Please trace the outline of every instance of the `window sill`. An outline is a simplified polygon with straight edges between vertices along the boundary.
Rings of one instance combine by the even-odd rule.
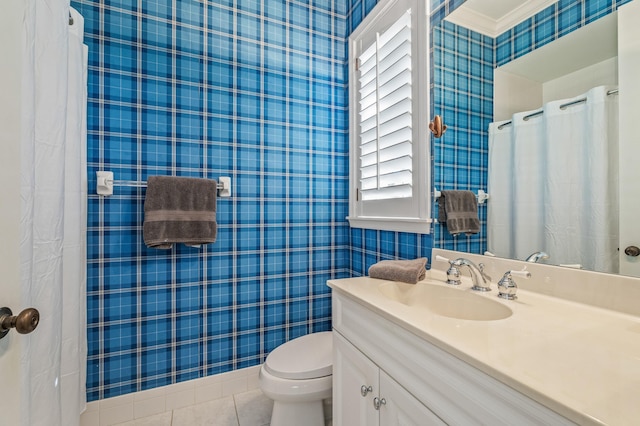
[[[352,228],[358,228],[380,230],[426,234],[431,234],[431,224],[435,221],[432,219],[407,218],[399,217],[390,218],[384,217],[354,217],[348,216],[347,219]]]

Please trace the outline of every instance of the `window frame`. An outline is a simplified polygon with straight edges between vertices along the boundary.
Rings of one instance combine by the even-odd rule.
[[[366,17],[349,38],[349,166],[349,215],[347,219],[351,227],[358,228],[430,234],[433,221],[431,217],[431,169],[430,134],[428,130],[429,99],[430,95],[428,27],[429,27],[428,0],[382,0]],[[412,63],[412,172],[413,176],[412,197],[362,201],[359,196],[360,189],[359,82],[359,73],[356,66],[356,60],[371,44],[377,33],[382,33],[397,21],[396,20],[409,9],[411,10],[412,45],[411,49]]]

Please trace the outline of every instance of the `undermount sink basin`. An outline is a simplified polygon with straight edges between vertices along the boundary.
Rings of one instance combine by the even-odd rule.
[[[424,283],[419,283],[415,285],[395,282],[386,282],[379,285],[380,292],[390,299],[405,305],[428,310],[436,314],[447,317],[465,320],[487,321],[505,319],[513,314],[510,308],[498,302],[461,289]]]

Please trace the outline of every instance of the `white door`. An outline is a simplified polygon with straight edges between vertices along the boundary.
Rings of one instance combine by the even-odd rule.
[[[380,425],[389,426],[443,426],[446,424],[412,395],[389,376],[384,371],[380,371],[380,396],[385,399],[385,404],[380,407]]]
[[[373,405],[373,398],[379,395],[378,380],[378,367],[343,337],[334,330],[333,337],[333,349],[334,353],[333,360],[333,425],[338,426],[377,426],[379,421],[378,414]]]
[[[638,176],[638,160],[640,156],[640,123],[638,116],[640,101],[640,80],[637,73],[640,68],[640,28],[638,24],[640,20],[640,2],[636,1],[620,6],[618,14],[618,66],[619,78],[620,172],[619,176],[620,200],[620,259],[620,274],[640,277],[640,256],[632,256],[625,254],[625,248],[630,247],[640,247],[640,222],[637,215],[640,210],[640,186]]]
[[[21,60],[21,33],[24,6],[22,0],[8,0],[3,2],[0,17],[0,110],[0,212],[0,307],[9,307],[15,315],[27,306],[21,306],[19,262],[20,192],[20,157],[19,153],[21,136],[20,118]],[[1,418],[0,423],[8,425],[20,425],[21,389],[20,372],[21,340],[28,337],[17,334],[14,329],[0,341],[0,396]]]

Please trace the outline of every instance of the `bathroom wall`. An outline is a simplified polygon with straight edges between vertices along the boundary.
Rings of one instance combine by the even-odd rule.
[[[445,21],[436,22],[432,20],[433,50],[433,104],[434,114],[440,115],[448,128],[442,137],[433,141],[433,180],[435,188],[439,190],[470,190],[476,193],[481,189],[487,191],[487,130],[493,116],[493,89],[494,39]],[[486,246],[486,204],[479,204],[478,212],[482,230],[477,234],[452,236],[442,224],[435,224],[434,229],[434,247],[467,252],[482,253]],[[437,203],[434,207],[434,216],[437,217]]]
[[[486,52],[483,45],[477,50],[476,41],[472,43],[468,34],[469,41],[465,51],[455,52],[456,46],[445,45],[445,41],[455,37],[455,33],[449,34],[442,30],[442,19],[465,1],[463,0],[432,0],[431,5],[431,24],[434,29],[430,42],[432,48],[431,71],[434,88],[431,101],[431,111],[444,117],[449,128],[443,139],[431,140],[431,151],[436,163],[432,175],[433,183],[437,189],[468,189],[467,184],[473,182],[474,187],[485,189],[480,179],[482,169],[475,164],[482,160],[482,154],[476,148],[480,142],[476,130],[473,139],[473,156],[469,156],[469,170],[458,167],[453,168],[449,167],[457,158],[452,153],[469,144],[461,139],[471,132],[464,127],[468,120],[469,99],[475,100],[485,93],[477,94],[476,86],[470,87],[455,86],[456,81],[451,78],[455,62],[478,62],[484,65],[486,61],[483,56]],[[380,260],[397,258],[408,259],[419,257],[427,257],[430,265],[431,252],[435,240],[439,246],[444,246],[448,233],[444,232],[436,225],[429,234],[423,234],[368,230],[352,228],[350,237],[351,247],[351,267],[353,276],[366,275],[369,267]],[[354,29],[373,8],[377,2],[366,0],[354,0],[349,13],[350,29]],[[451,245],[462,250],[480,245],[480,237],[458,237],[451,240]],[[456,94],[461,99],[467,99],[467,108],[460,110],[450,103],[457,101]],[[432,217],[437,217],[437,202],[433,202]],[[466,66],[473,72],[480,72],[474,67]],[[460,116],[468,117],[465,120],[456,120]],[[474,130],[481,124],[474,121]],[[454,70],[461,75],[464,70]],[[482,113],[471,115],[483,117]],[[460,187],[452,182],[461,182]]]
[[[330,294],[325,280],[361,274],[379,259],[430,256],[432,235],[352,230],[347,226],[348,176],[346,37],[375,5],[375,1],[221,1],[204,4],[193,0],[163,0],[138,2],[80,0],[72,3],[85,16],[85,40],[89,47],[88,155],[90,186],[88,225],[88,400],[96,400],[259,364],[269,351],[285,341],[309,332],[330,329]],[[116,186],[114,195],[105,199],[95,195],[95,170],[112,170],[117,180],[144,180],[153,174],[207,177],[232,176],[233,198],[218,200],[218,241],[201,249],[178,246],[169,251],[146,249],[142,239],[144,189]],[[448,11],[450,1],[436,4],[438,11]]]
[[[493,88],[494,40],[490,38],[443,21],[446,16],[462,4],[465,0],[433,0],[431,4],[431,53],[431,71],[433,87],[431,102],[431,116],[438,113],[449,128],[441,139],[431,138],[431,149],[433,160],[432,180],[434,187],[440,190],[467,189],[476,192],[480,189],[486,190],[486,166],[487,162],[486,129],[492,119],[493,107],[492,100]],[[356,229],[351,229],[351,265],[354,276],[366,274],[369,267],[380,259],[427,257],[431,261],[431,250],[434,246],[453,250],[479,252],[486,247],[486,205],[478,208],[482,229],[478,235],[453,237],[441,224],[434,224],[431,234],[418,234]],[[349,15],[352,27],[361,21],[361,14],[366,15],[374,5],[367,1],[355,1]],[[437,218],[438,204],[434,199],[431,216]]]
[[[548,43],[614,11],[620,6],[632,0],[560,0],[535,15],[503,33],[496,38],[496,66],[501,66]]]
[[[434,142],[434,184],[439,189],[469,189],[475,192],[479,189],[486,190],[487,174],[487,136],[488,125],[493,119],[493,69],[521,56],[612,12],[629,0],[560,0],[493,39],[445,21],[438,22],[433,15],[434,113],[442,115],[445,123],[450,126],[444,137]],[[440,225],[435,226],[434,247],[482,254],[486,248],[486,207],[480,206],[479,211],[482,227],[481,234],[469,237],[463,236],[453,237]],[[442,11],[439,15],[446,16],[449,11]]]
[[[88,400],[96,400],[259,364],[270,350],[287,340],[306,333],[330,329],[330,296],[325,280],[366,273],[367,267],[381,259],[430,256],[433,236],[347,228],[348,176],[346,37],[377,3],[371,0],[341,1],[221,1],[204,4],[193,0],[163,0],[136,2],[79,0],[71,3],[85,16],[85,41],[89,47],[89,129],[88,154],[90,186],[88,225]],[[112,170],[117,180],[143,180],[154,174],[207,177],[232,176],[233,198],[218,200],[218,241],[201,249],[178,246],[169,251],[146,249],[141,237],[144,189],[116,186],[114,195],[105,199],[95,195],[95,170]],[[434,16],[441,18],[455,2],[434,2]]]
[[[502,34],[495,39],[442,20],[465,1],[435,1],[431,3],[432,47],[432,112],[442,117],[448,129],[441,139],[432,139],[433,170],[432,177],[434,187],[440,190],[457,189],[474,191],[487,190],[488,125],[493,119],[493,69],[610,13],[629,0],[561,0]],[[429,256],[432,247],[482,254],[486,249],[486,204],[478,206],[482,232],[475,235],[452,236],[442,224],[435,224],[431,235],[408,234],[351,229],[351,264],[354,274],[365,274],[369,266],[381,258]],[[349,18],[352,23],[359,23],[360,11],[367,13],[370,2],[355,2]],[[433,202],[433,217],[437,219],[437,203]]]
[[[249,0],[200,2],[195,0],[104,1],[80,0],[72,3],[85,17],[85,41],[89,47],[88,157],[90,185],[88,224],[88,401],[100,399],[259,364],[269,351],[287,340],[314,331],[331,329],[330,293],[325,281],[350,275],[349,236],[347,221],[347,83],[345,71],[348,9],[343,1],[263,1]],[[198,249],[178,246],[170,250],[146,249],[142,239],[144,188],[116,187],[112,197],[95,196],[95,170],[112,170],[117,180],[146,180],[149,175],[175,175],[213,178],[231,176],[233,197],[218,200],[218,237],[216,243]]]
[[[485,247],[485,208],[479,208],[484,230],[477,236],[452,237],[437,224],[429,235],[350,229],[347,224],[348,176],[346,37],[376,4],[375,0],[333,1],[329,0],[289,1],[225,0],[203,3],[193,0],[158,0],[138,2],[82,0],[71,2],[85,17],[85,41],[89,46],[89,131],[88,152],[90,187],[88,225],[88,400],[95,400],[259,364],[270,350],[288,339],[310,332],[330,329],[330,296],[326,279],[362,275],[379,259],[430,256],[432,246],[480,253]],[[564,1],[493,40],[441,20],[464,1],[432,1],[433,109],[450,126],[443,138],[433,141],[433,184],[439,189],[486,189],[486,127],[492,118],[492,68],[616,8],[619,3]],[[95,195],[95,170],[112,170],[119,180],[144,180],[153,174],[207,177],[232,176],[233,198],[218,201],[218,242],[200,249],[179,246],[169,251],[146,249],[141,237],[144,189],[116,187],[114,195],[105,199]]]

